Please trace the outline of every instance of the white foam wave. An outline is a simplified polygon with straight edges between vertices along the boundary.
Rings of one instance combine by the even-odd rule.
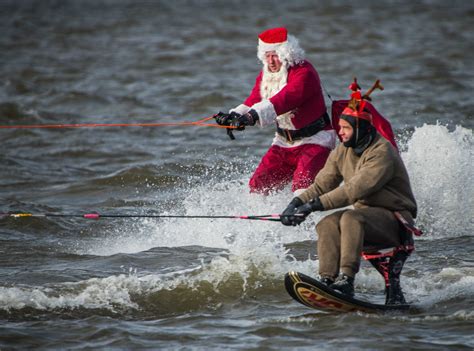
[[[180,287],[186,287],[190,292],[204,282],[212,285],[216,294],[220,294],[220,287],[225,286],[227,282],[235,281],[235,277],[242,281],[241,291],[244,296],[248,291],[253,292],[261,286],[261,280],[250,279],[252,272],[263,279],[281,279],[282,275],[291,269],[297,269],[308,274],[316,271],[315,262],[310,260],[305,261],[291,262],[278,257],[266,254],[258,248],[243,255],[231,255],[227,257],[215,257],[209,262],[187,270],[182,270],[164,274],[152,274],[141,276],[134,271],[127,275],[123,274],[102,278],[95,278],[73,283],[64,283],[46,287],[0,287],[0,309],[7,310],[30,308],[41,310],[85,308],[83,309],[104,309],[117,312],[123,309],[141,309],[140,305],[134,300],[134,296],[145,296],[165,290],[172,291]],[[286,254],[280,250],[280,254]]]
[[[290,270],[296,270],[314,276],[318,268],[318,262],[313,260],[293,261],[287,259],[286,252],[281,248],[271,255],[265,247],[256,247],[251,250],[213,258],[210,262],[204,263],[190,269],[161,274],[150,274],[141,276],[134,271],[127,275],[123,274],[102,278],[95,278],[73,283],[64,283],[46,287],[0,287],[0,305],[2,310],[13,310],[28,307],[41,310],[85,308],[83,309],[104,309],[116,312],[125,309],[141,309],[142,307],[136,298],[142,298],[163,291],[173,291],[184,288],[191,292],[203,284],[210,284],[215,294],[220,295],[220,288],[232,286],[232,290],[238,289],[238,294],[243,297],[249,292],[251,294],[261,287],[263,281],[281,281],[283,275]],[[407,300],[425,309],[450,300],[470,299],[474,292],[474,270],[470,268],[446,268],[435,274],[430,273],[416,277],[403,277],[402,284]],[[364,268],[358,275],[356,281],[356,290],[361,293],[377,294],[378,302],[383,303],[384,281],[373,268]],[[453,318],[472,320],[473,312],[458,310]],[[241,283],[240,289],[235,286],[236,277]]]
[[[425,125],[416,129],[407,144],[408,150],[402,154],[405,163],[410,176],[412,186],[418,205],[418,222],[423,228],[427,237],[436,238],[472,235],[473,224],[474,190],[472,182],[474,178],[473,137],[472,130],[457,126],[455,130],[450,132],[447,127],[439,125]]]
[[[100,308],[115,310],[116,306],[128,306],[134,308],[137,306],[130,298],[130,292],[134,291],[139,283],[136,276],[130,276],[120,275],[100,279],[96,278],[77,283],[67,283],[54,287],[38,287],[34,288],[26,287],[13,287],[9,288],[5,287],[0,287],[0,306],[5,310],[28,308],[32,308],[40,310],[48,310],[60,308],[66,308],[70,309],[81,308],[93,309]]]
[[[412,300],[417,300],[423,306],[431,306],[440,302],[455,299],[471,298],[474,294],[474,269],[469,267],[465,268],[446,267],[437,273],[433,273],[420,277],[410,277],[404,278],[405,287],[409,290]]]

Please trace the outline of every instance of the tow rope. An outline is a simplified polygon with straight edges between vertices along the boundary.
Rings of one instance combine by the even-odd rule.
[[[25,125],[0,125],[0,129],[50,129],[73,128],[84,128],[107,127],[153,127],[176,126],[197,126],[218,128],[231,129],[235,129],[235,127],[229,126],[222,126],[217,124],[211,123],[203,123],[208,121],[214,117],[214,115],[196,121],[188,122],[174,122],[152,123],[91,123],[69,124],[47,124]]]
[[[100,218],[174,218],[195,219],[199,218],[203,219],[233,219],[256,220],[281,222],[281,214],[259,215],[151,215],[143,214],[145,215],[135,214],[101,214],[93,212],[95,213],[77,214],[49,213],[40,213],[36,214],[32,213],[0,213],[0,218],[5,217],[19,218],[30,217],[65,217],[69,218],[74,217],[79,218],[94,219],[98,220]]]

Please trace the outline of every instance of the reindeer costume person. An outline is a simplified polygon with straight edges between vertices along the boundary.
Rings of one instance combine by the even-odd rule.
[[[412,192],[408,175],[402,160],[395,147],[378,133],[372,124],[372,115],[363,108],[371,92],[376,88],[383,89],[378,82],[366,94],[362,95],[358,84],[356,80],[350,87],[353,91],[348,106],[343,110],[339,123],[340,129],[339,134],[343,142],[332,151],[324,167],[317,176],[313,184],[304,192],[292,200],[282,215],[282,223],[286,225],[298,225],[313,211],[325,211],[353,205],[354,209],[343,209],[332,213],[324,218],[317,224],[319,267],[320,280],[332,288],[351,296],[354,294],[354,278],[359,269],[361,253],[364,246],[386,248],[400,245],[400,227],[394,212],[398,211],[407,222],[412,223],[417,211],[417,206]],[[400,299],[391,303],[404,303],[403,295],[400,290],[395,294]]]

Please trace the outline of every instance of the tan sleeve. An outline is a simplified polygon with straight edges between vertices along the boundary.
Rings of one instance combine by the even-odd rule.
[[[337,148],[331,152],[323,168],[316,177],[314,182],[308,189],[298,196],[304,203],[308,202],[313,199],[318,197],[335,188],[341,183],[342,179],[342,175],[339,169],[337,160],[341,157],[338,152],[339,148]]]
[[[394,172],[394,161],[390,152],[387,152],[383,146],[372,151],[366,158],[360,168],[352,178],[345,181],[343,185],[331,191],[320,197],[321,202],[325,209],[331,209],[338,208],[350,205],[378,191],[388,182],[392,179]]]

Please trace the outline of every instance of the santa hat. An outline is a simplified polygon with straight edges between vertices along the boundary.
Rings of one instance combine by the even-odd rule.
[[[365,120],[372,124],[372,115],[368,111],[364,110],[367,101],[371,101],[370,94],[377,88],[383,91],[384,87],[380,84],[380,80],[376,80],[373,86],[363,95],[361,93],[361,87],[358,85],[356,77],[350,85],[348,89],[352,90],[351,97],[347,107],[342,111],[341,118],[345,115],[345,116],[349,116]]]
[[[257,56],[265,65],[265,53],[271,51],[275,51],[282,63],[289,67],[302,62],[304,59],[304,50],[300,47],[297,39],[293,36],[288,34],[287,28],[281,27],[269,29],[258,35],[258,51]]]
[[[266,52],[271,51],[275,51],[278,47],[287,42],[288,38],[288,33],[286,28],[282,27],[275,28],[269,29],[263,32],[258,36],[259,40],[259,49]]]

